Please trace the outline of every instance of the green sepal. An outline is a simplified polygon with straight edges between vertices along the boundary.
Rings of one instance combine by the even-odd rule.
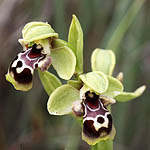
[[[65,41],[61,39],[53,39],[52,44],[52,49],[54,49],[65,46],[68,46],[68,43]]]
[[[80,100],[79,92],[80,91],[71,86],[67,84],[65,85],[63,85],[59,87],[53,92],[49,98],[47,105],[48,112],[53,115],[63,115],[68,114],[72,112],[72,108],[73,102],[77,101],[75,100]]]
[[[120,94],[123,90],[123,86],[121,82],[115,78],[111,76],[108,75],[107,77],[109,84],[106,92],[104,93],[103,94],[103,95],[113,98]]]
[[[39,40],[40,40],[52,37],[54,38],[58,38],[58,35],[52,28],[48,23],[40,22],[31,22],[27,24],[26,24],[22,31],[22,35],[24,42],[25,43],[27,44],[34,41]]]
[[[67,83],[68,84],[77,89],[80,90],[82,86],[82,82],[80,81],[74,80],[71,80],[67,81]]]
[[[96,71],[97,72],[90,72],[86,74],[80,75],[79,77],[82,81],[83,82],[92,90],[99,94],[101,94],[105,92],[106,92],[106,91],[108,87],[108,81],[107,77],[104,73]]]
[[[25,91],[27,91],[31,89],[32,87],[32,82],[28,84],[21,84],[14,80],[16,79],[13,78],[13,74],[12,74],[8,72],[5,76],[7,81],[8,81],[13,85],[16,90]]]
[[[138,97],[142,95],[146,88],[145,84],[144,86],[142,86],[137,89],[133,92],[123,92],[119,94],[119,95],[115,97],[115,101],[116,100],[120,102],[126,102],[133,99]]]
[[[52,62],[52,64],[54,68],[58,74],[62,79],[69,80],[71,78],[75,71],[76,62],[76,58],[74,54],[70,48],[66,46],[62,46],[64,47],[59,47],[55,49],[54,48],[51,52]]]
[[[91,66],[93,71],[100,71],[108,75],[112,75],[115,65],[116,61],[115,63],[115,55],[113,51],[111,50],[105,50],[97,48],[97,49],[94,50],[91,57]]]
[[[80,24],[79,21],[75,15],[72,16],[72,21],[70,27],[68,37],[68,42],[71,47],[71,48],[76,56],[77,59],[76,70],[75,72],[79,74],[81,74],[83,71],[83,32]]]
[[[39,68],[38,70],[38,73],[43,86],[48,95],[49,95],[58,87],[62,85],[61,81],[54,75],[47,71],[42,72]]]

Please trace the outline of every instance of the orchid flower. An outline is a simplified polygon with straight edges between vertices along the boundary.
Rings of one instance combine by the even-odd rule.
[[[83,73],[83,31],[77,18],[74,14],[70,27],[67,42],[58,38],[58,34],[54,31],[48,23],[36,22],[27,23],[22,32],[23,39],[19,40],[24,50],[16,56],[11,63],[9,67],[6,79],[13,84],[16,89],[26,91],[31,89],[33,76],[35,69],[38,69],[39,75],[44,88],[49,96],[47,107],[49,114],[54,115],[65,115],[69,114],[74,115],[76,119],[80,119],[82,127],[82,139],[90,145],[94,145],[102,141],[113,140],[116,132],[114,127],[113,118],[111,112],[110,105],[115,103],[116,101],[121,102],[126,102],[139,96],[145,91],[145,86],[140,87],[134,92],[124,92],[122,81],[123,81],[123,73],[119,73],[117,77],[112,76],[116,62],[115,53],[111,50],[106,50],[97,48],[93,52],[91,58],[91,72]],[[63,85],[56,76],[47,71],[51,64],[52,64],[60,78],[67,80],[67,83]]]
[[[40,78],[43,75],[42,71],[43,72],[47,71],[51,64],[52,64],[54,68],[57,72],[60,77],[67,80],[71,78],[75,70],[76,63],[76,59],[74,54],[71,49],[67,47],[67,43],[60,39],[58,39],[58,35],[52,28],[48,23],[38,22],[31,22],[26,25],[22,31],[22,33],[23,39],[19,39],[19,41],[23,48],[23,51],[18,54],[12,61],[10,64],[6,78],[8,81],[12,83],[17,90],[27,91],[27,90],[31,89],[32,85],[33,76],[35,69],[39,69]],[[50,76],[53,76],[50,74],[49,72]],[[58,79],[56,79],[59,83]]]

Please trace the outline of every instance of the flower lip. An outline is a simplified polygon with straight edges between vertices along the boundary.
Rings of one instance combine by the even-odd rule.
[[[88,143],[93,145],[94,144],[95,144],[102,139],[108,138],[111,134],[113,129],[113,124],[112,117],[110,113],[103,103],[104,101],[105,100],[101,99],[100,95],[97,95],[96,93],[89,91],[87,91],[84,95],[82,101],[82,105],[85,107],[82,107],[84,112],[85,112],[83,118],[83,124],[82,139],[86,141]]]
[[[23,66],[28,68],[29,67],[33,69],[37,68],[36,67],[36,63],[37,64],[41,61],[46,57],[46,54],[42,54],[41,51],[43,49],[39,49],[35,48],[38,46],[35,44],[30,48],[29,47],[26,51],[22,51],[24,52],[18,54],[18,58],[17,62],[18,60],[22,61],[22,63],[26,66]],[[12,67],[15,67],[15,61],[13,65],[12,63]]]
[[[47,70],[49,67],[51,63],[51,58],[49,55],[45,54],[43,54],[43,47],[39,44],[40,45],[35,44],[30,47],[29,47],[24,51],[20,53],[15,57],[11,63],[7,73],[6,78],[8,81],[12,83],[17,90],[21,90],[25,91],[29,90],[32,86],[32,81],[33,77],[34,69],[39,68],[43,71]]]
[[[12,72],[15,80],[19,83],[22,84],[27,84],[31,83],[32,79],[32,74],[30,69],[28,68],[24,68],[24,70],[20,73],[18,75],[17,70],[18,69],[12,68],[10,68],[10,72]]]
[[[104,137],[110,133],[112,129],[112,118],[110,114],[107,114],[107,118],[108,119],[104,118],[101,116],[97,117],[97,120],[96,119],[94,120],[85,120],[83,126],[84,126],[83,130],[84,134],[90,138],[95,138]],[[106,128],[103,124],[105,124],[106,120],[108,120],[108,123]],[[98,119],[99,121],[101,117],[104,121],[102,123],[98,121]],[[98,129],[96,129],[96,124],[98,124],[97,127],[98,125]]]

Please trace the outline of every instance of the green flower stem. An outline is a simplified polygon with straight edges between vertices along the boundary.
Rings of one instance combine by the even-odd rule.
[[[80,124],[76,121],[73,120],[73,123],[71,128],[70,129],[70,135],[67,142],[66,147],[66,149],[71,150],[78,150],[79,148],[80,138],[77,137],[80,135],[80,130],[77,129],[81,126],[79,126]]]
[[[98,143],[95,145],[91,146],[91,150],[113,150],[113,141],[111,140],[104,140],[106,141],[102,141]]]

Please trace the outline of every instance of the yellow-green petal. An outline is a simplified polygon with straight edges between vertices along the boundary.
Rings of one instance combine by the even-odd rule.
[[[70,48],[66,46],[62,46],[64,47],[59,47],[55,49],[54,48],[51,52],[52,62],[52,64],[54,68],[58,74],[62,79],[69,80],[71,78],[75,71],[76,62],[76,58],[74,54]]]
[[[106,92],[104,93],[103,94],[103,95],[113,98],[120,94],[123,90],[123,86],[121,82],[115,78],[111,76],[108,75],[107,77],[109,84]]]
[[[86,74],[80,75],[79,77],[82,81],[83,82],[92,90],[99,94],[101,94],[105,92],[107,90],[108,86],[108,82],[107,77],[104,73],[100,72],[96,71],[98,72],[90,72]]]
[[[133,92],[123,92],[119,94],[119,95],[115,97],[116,100],[120,102],[126,102],[133,99],[138,97],[142,95],[146,88],[145,84],[144,86],[142,86],[137,89]]]
[[[91,62],[92,70],[95,71],[100,71],[108,75],[112,75],[115,65],[115,55],[112,50],[106,50],[97,48],[97,49],[94,50],[91,57]]]
[[[58,35],[52,28],[48,23],[40,22],[31,22],[27,24],[26,24],[22,31],[22,35],[23,37],[24,43],[28,43],[38,40],[47,39],[45,38],[53,37],[58,38]]]
[[[70,26],[68,38],[68,42],[77,58],[76,71],[76,73],[80,73],[79,74],[83,72],[83,32],[79,21],[75,15],[72,16],[72,21]]]
[[[68,43],[65,41],[61,39],[53,39],[52,44],[52,49],[54,49],[65,46],[68,46]]]
[[[48,95],[49,95],[58,87],[62,85],[60,80],[54,75],[47,71],[41,72],[43,71],[38,70],[39,76],[43,86]]]
[[[71,113],[72,111],[73,102],[78,101],[76,100],[80,100],[79,92],[80,91],[71,86],[66,84],[67,85],[63,85],[59,87],[53,92],[49,98],[47,105],[48,112],[53,115],[63,115]]]
[[[80,81],[74,80],[70,80],[66,82],[68,83],[66,84],[68,84],[79,90],[80,90],[80,89],[82,86],[82,82]]]

